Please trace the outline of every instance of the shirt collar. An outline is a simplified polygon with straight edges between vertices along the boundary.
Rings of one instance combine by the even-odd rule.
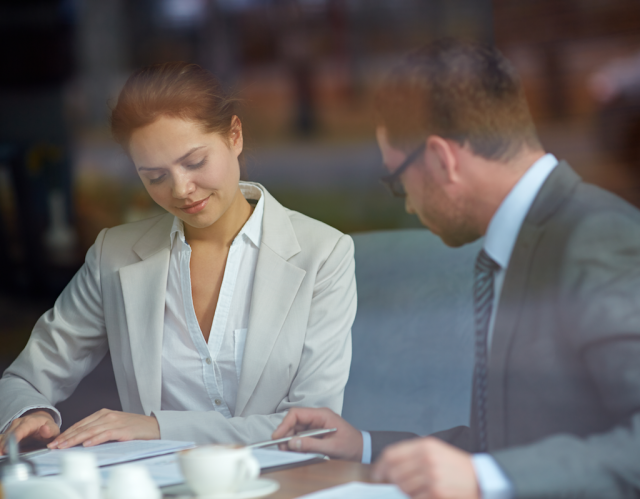
[[[252,183],[240,182],[240,189],[244,197],[248,200],[257,200],[253,213],[237,235],[236,239],[245,235],[256,247],[260,247],[262,232],[262,224],[264,209],[264,191],[257,185]],[[175,244],[176,238],[186,244],[186,240],[184,234],[184,222],[175,216],[170,233],[171,247]]]
[[[523,222],[542,186],[549,175],[559,162],[553,154],[545,154],[530,167],[512,189],[503,201],[489,223],[483,246],[485,250],[502,269],[506,269],[509,263],[513,248]]]
[[[247,200],[257,200],[254,210],[252,214],[241,230],[238,236],[245,234],[258,249],[260,246],[262,234],[262,225],[264,209],[264,193],[262,189],[255,184],[246,182],[240,182],[240,188],[242,193]]]
[[[176,240],[179,240],[186,244],[184,233],[184,227],[183,222],[179,218],[174,216],[172,227],[170,233],[171,246],[173,249],[174,243],[175,245]]]

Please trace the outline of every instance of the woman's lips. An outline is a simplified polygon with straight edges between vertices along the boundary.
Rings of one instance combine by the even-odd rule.
[[[206,198],[193,204],[182,207],[180,209],[186,213],[190,214],[194,214],[199,212],[203,210],[206,206],[210,197],[210,196]]]

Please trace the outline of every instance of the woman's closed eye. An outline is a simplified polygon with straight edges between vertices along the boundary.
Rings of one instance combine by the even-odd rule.
[[[150,178],[149,181],[150,184],[157,184],[162,182],[166,176],[166,174],[163,174],[155,178]]]
[[[205,165],[207,161],[207,157],[204,157],[202,160],[195,164],[189,164],[185,165],[187,168],[192,169],[196,169],[200,168]]]
[[[207,156],[197,163],[193,164],[189,164],[183,165],[187,168],[193,170],[198,169],[204,166],[205,165],[207,161]],[[166,177],[166,173],[164,173],[154,178],[149,178],[149,183],[153,185],[161,183]]]

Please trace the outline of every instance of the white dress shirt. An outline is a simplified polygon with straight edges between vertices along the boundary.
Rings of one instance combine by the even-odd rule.
[[[217,411],[229,419],[234,413],[248,324],[252,290],[262,233],[262,225],[264,206],[263,192],[257,185],[240,182],[240,188],[246,199],[258,200],[253,213],[234,240],[229,251],[217,305],[208,342],[205,341],[196,318],[191,292],[190,267],[191,249],[185,239],[182,220],[175,218],[170,234],[171,250],[165,302],[165,315],[162,354],[162,379],[161,410],[199,411]],[[1,430],[6,430],[12,421],[31,409],[46,409],[51,413],[57,425],[61,427],[62,419],[58,410],[52,406],[27,406],[16,414]]]
[[[183,222],[176,217],[171,232],[171,250],[165,306],[165,315],[162,354],[162,382],[161,409],[179,411],[218,411],[227,418],[231,418],[234,414],[248,324],[253,284],[262,233],[262,222],[264,206],[262,191],[257,186],[239,183],[245,198],[258,200],[253,213],[231,244],[226,264],[222,283],[208,341],[205,340],[196,317],[191,292],[190,265],[191,249],[184,236]]]
[[[494,299],[488,334],[489,353],[493,335],[493,331],[500,295],[506,272],[515,243],[523,222],[543,184],[558,163],[557,159],[551,154],[546,154],[534,163],[525,173],[505,198],[490,221],[484,241],[483,248],[500,267],[494,274]],[[512,499],[514,494],[512,485],[494,459],[488,454],[473,454],[473,463],[483,499]],[[363,463],[371,463],[371,438],[369,433],[363,431]]]

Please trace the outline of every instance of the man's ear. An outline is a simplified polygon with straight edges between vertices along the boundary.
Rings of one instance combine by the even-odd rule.
[[[460,174],[458,156],[455,151],[454,143],[436,135],[431,135],[426,139],[426,143],[424,163],[433,165],[434,170],[433,173],[442,177],[444,181],[455,182],[459,180]]]

